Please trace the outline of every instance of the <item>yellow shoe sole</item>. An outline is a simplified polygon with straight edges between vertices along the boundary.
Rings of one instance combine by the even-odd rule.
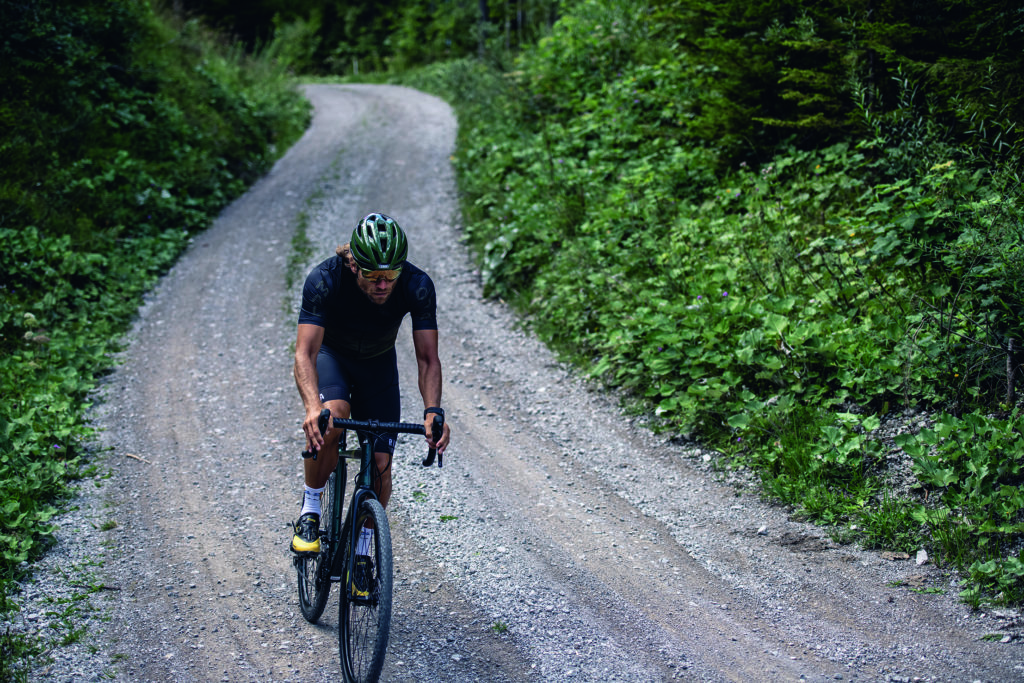
[[[294,552],[305,553],[316,553],[320,552],[320,541],[318,537],[314,542],[306,541],[296,534],[292,540],[291,547]]]
[[[363,591],[358,589],[350,579],[349,586],[350,594],[355,598],[365,598],[369,597],[369,591]]]

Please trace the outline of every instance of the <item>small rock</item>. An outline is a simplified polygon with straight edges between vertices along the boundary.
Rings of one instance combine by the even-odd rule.
[[[924,564],[928,562],[929,560],[927,552],[923,549],[921,549],[917,552],[916,559],[916,564],[919,566]]]
[[[893,561],[902,560],[906,560],[910,559],[910,554],[903,552],[884,551],[879,554],[882,559]]]

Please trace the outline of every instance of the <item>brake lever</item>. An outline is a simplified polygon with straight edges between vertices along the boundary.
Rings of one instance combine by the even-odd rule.
[[[443,433],[444,420],[442,416],[435,414],[431,426],[431,434],[432,438],[435,443],[440,439]],[[437,453],[436,449],[432,448],[428,450],[428,455],[421,464],[425,467],[429,467],[433,462],[436,456],[439,469],[443,466],[443,453]]]
[[[318,418],[318,428],[321,435],[325,434],[328,429],[331,413],[329,409],[324,408],[321,412]],[[318,450],[309,451],[303,450],[301,455],[305,459],[313,458],[314,462],[317,458]]]

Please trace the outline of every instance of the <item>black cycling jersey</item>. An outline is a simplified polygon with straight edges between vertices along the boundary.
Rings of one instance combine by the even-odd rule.
[[[322,326],[325,330],[323,345],[350,358],[365,359],[376,357],[394,348],[399,329],[406,314],[410,314],[413,330],[437,330],[435,287],[426,273],[408,261],[404,263],[400,277],[391,295],[384,304],[373,303],[357,285],[356,278],[340,256],[333,256],[314,268],[305,281],[298,323]]]

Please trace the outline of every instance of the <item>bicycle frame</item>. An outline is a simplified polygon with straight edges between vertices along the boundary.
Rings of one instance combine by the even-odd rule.
[[[321,530],[319,554],[296,554],[300,610],[307,620],[316,624],[328,600],[332,583],[341,583],[343,592],[339,604],[339,649],[345,681],[377,680],[382,667],[387,644],[393,601],[393,549],[387,516],[374,489],[378,475],[374,445],[380,435],[387,433],[425,434],[424,424],[404,423],[388,423],[332,418],[329,410],[325,409],[319,415],[318,428],[323,435],[329,424],[342,431],[328,510],[321,510],[321,518],[329,514],[329,522]],[[363,523],[374,527],[370,554],[374,557],[357,560]],[[360,465],[344,518],[348,459],[357,459]],[[435,415],[431,425],[431,434],[435,444],[444,432],[443,415]],[[347,450],[348,429],[356,430],[360,437],[359,449]],[[438,467],[442,464],[440,456],[432,448],[422,465],[429,466],[437,455]],[[303,451],[303,458],[316,458],[316,451]]]
[[[330,578],[331,582],[340,582],[342,576],[346,575],[345,569],[351,570],[352,567],[342,567],[342,548],[347,538],[355,543],[359,530],[354,528],[357,521],[355,512],[367,496],[378,499],[374,489],[374,473],[376,469],[374,462],[373,439],[368,437],[360,445],[360,449],[347,450],[339,449],[339,456],[336,468],[336,486],[331,519],[333,538],[337,539],[338,547],[332,550],[331,557]],[[355,481],[352,500],[348,507],[350,527],[342,530],[343,521],[342,510],[347,482],[347,459],[359,459],[360,468]],[[341,437],[342,447],[347,436],[347,431]],[[354,554],[350,554],[350,565],[354,560]]]
[[[371,420],[366,421],[338,418],[333,418],[333,427],[344,430],[340,442],[338,463],[336,467],[336,487],[331,518],[332,530],[339,547],[331,549],[330,581],[339,582],[353,567],[342,567],[342,549],[347,538],[353,543],[357,542],[359,530],[355,528],[360,506],[367,496],[379,500],[374,488],[376,467],[373,449],[374,435],[384,432],[392,432],[425,435],[424,425],[412,423],[388,423]],[[345,460],[351,458],[360,460],[360,469],[357,474],[352,500],[348,506],[347,519],[352,526],[341,533],[342,519],[341,515],[344,498],[347,475],[347,468]],[[366,432],[368,438],[361,439],[360,450],[344,450],[348,429]],[[436,441],[440,436],[444,421],[436,416],[431,430]],[[433,462],[434,452],[432,448],[423,464],[427,466]],[[350,566],[355,560],[355,552],[349,554]],[[325,414],[321,413],[321,420],[326,428]],[[442,466],[439,458],[438,467]],[[330,413],[325,411],[328,418]]]

